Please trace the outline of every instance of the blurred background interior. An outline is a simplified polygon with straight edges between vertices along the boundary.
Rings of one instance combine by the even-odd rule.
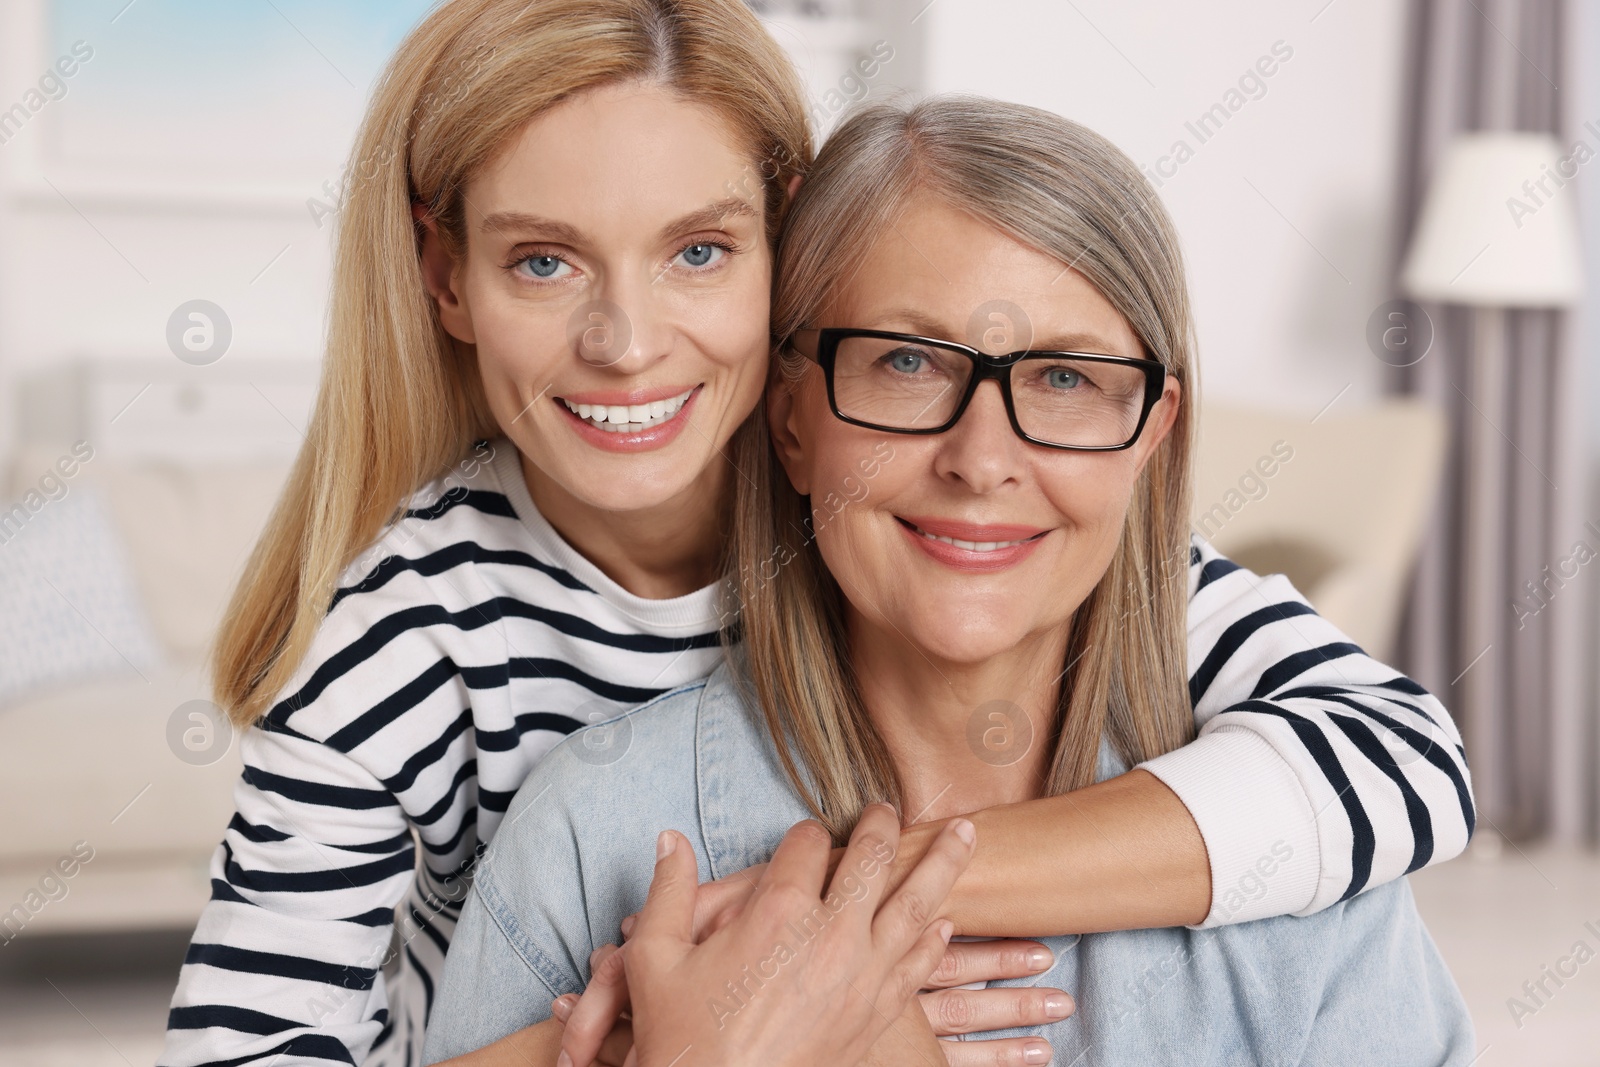
[[[1391,659],[1443,698],[1465,732],[1481,815],[1468,855],[1411,877],[1424,912],[1476,1015],[1483,1064],[1593,1063],[1600,1036],[1600,963],[1581,967],[1533,1001],[1525,990],[1583,943],[1600,950],[1600,764],[1597,603],[1600,338],[1595,321],[1600,225],[1600,8],[1591,0],[1243,0],[1197,6],[1170,0],[751,0],[805,72],[820,133],[857,99],[965,89],[1054,109],[1110,137],[1144,168],[1179,225],[1198,317],[1204,401],[1194,528],[1256,571],[1280,571],[1369,652]],[[206,865],[230,814],[237,748],[209,711],[201,661],[220,609],[300,441],[314,388],[344,158],[372,82],[427,0],[5,0],[0,6],[0,952],[0,1064],[152,1063],[189,929],[207,895]]]

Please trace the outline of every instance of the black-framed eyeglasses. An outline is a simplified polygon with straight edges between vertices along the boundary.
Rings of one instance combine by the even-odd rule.
[[[1166,369],[1159,361],[1089,353],[1031,350],[992,355],[959,343],[908,334],[865,329],[823,328],[798,330],[788,345],[823,368],[832,413],[845,422],[886,432],[927,435],[946,432],[958,422],[983,380],[996,379],[1012,428],[1023,440],[1046,447],[1085,451],[1119,451],[1133,445],[1164,389]]]

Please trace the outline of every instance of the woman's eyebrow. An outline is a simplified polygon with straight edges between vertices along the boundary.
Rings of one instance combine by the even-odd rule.
[[[584,243],[584,236],[581,230],[567,223],[529,213],[513,211],[501,211],[484,217],[480,227],[482,233],[496,233],[504,237],[510,237],[507,231],[519,235],[535,233],[554,241],[575,245]]]
[[[720,227],[730,218],[757,217],[756,209],[747,201],[738,197],[728,197],[685,215],[662,227],[660,234],[664,237],[685,231]]]
[[[501,211],[484,216],[480,231],[505,236],[534,233],[553,241],[574,245],[584,245],[587,240],[582,230],[568,223],[525,212]],[[664,237],[691,230],[720,227],[730,218],[756,217],[756,209],[747,201],[737,197],[728,197],[681,216],[662,227],[658,234]]]
[[[1088,330],[1063,333],[1041,338],[1034,338],[1027,342],[1029,350],[1052,351],[1081,351],[1086,353],[1117,354],[1117,348],[1105,338]],[[962,341],[963,339],[950,332],[948,328],[914,309],[898,308],[889,311],[878,317],[878,321],[904,323],[914,333],[934,339]],[[1007,325],[1015,328],[1015,323],[997,321],[1004,316],[996,312],[997,320],[993,325]]]
[[[1030,345],[1030,350],[1049,351],[1074,351],[1089,354],[1098,354],[1121,355],[1113,344],[1099,335],[1090,333],[1070,333],[1034,340]]]

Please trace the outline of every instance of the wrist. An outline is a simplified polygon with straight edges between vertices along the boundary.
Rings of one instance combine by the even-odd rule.
[[[922,860],[949,820],[937,820],[912,825],[902,830],[896,854],[890,866],[887,892],[893,892]],[[962,873],[945,899],[940,916],[951,920],[956,925],[955,934],[966,934],[961,916],[966,910],[961,906],[963,885],[968,879],[967,873]]]

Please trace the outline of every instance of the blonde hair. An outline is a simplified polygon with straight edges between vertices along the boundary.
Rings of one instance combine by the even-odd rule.
[[[1129,764],[1180,747],[1194,736],[1185,674],[1190,470],[1195,390],[1191,313],[1179,243],[1170,220],[1138,168],[1109,141],[1077,123],[1035,108],[981,98],[948,96],[906,107],[880,103],[855,112],[823,146],[785,222],[778,255],[772,325],[779,348],[771,387],[782,388],[804,371],[805,360],[780,343],[805,326],[851,281],[839,264],[859,264],[916,193],[929,193],[1081,272],[1128,321],[1148,357],[1162,362],[1184,390],[1175,425],[1150,460],[1135,487],[1118,547],[1106,572],[1074,616],[1057,710],[1047,791],[1055,794],[1093,783],[1103,730]],[[786,770],[819,819],[842,839],[866,802],[901,799],[895,767],[861,700],[849,663],[841,592],[828,573],[809,528],[810,503],[793,490],[764,434],[745,442],[732,537],[731,579],[741,606],[746,676],[782,754]]]
[[[228,605],[212,655],[215,698],[241,727],[260,719],[302,662],[343,571],[400,513],[413,494],[465,456],[473,442],[500,434],[485,400],[472,347],[457,343],[443,330],[422,279],[414,202],[437,221],[443,246],[457,257],[466,247],[463,187],[528,121],[573,94],[612,83],[644,78],[715,110],[748,149],[752,168],[741,180],[763,191],[769,242],[776,238],[789,180],[810,162],[811,141],[801,83],[784,53],[741,0],[452,0],[433,11],[404,40],[380,80],[351,154],[338,224],[326,354],[312,420],[284,491]]]

